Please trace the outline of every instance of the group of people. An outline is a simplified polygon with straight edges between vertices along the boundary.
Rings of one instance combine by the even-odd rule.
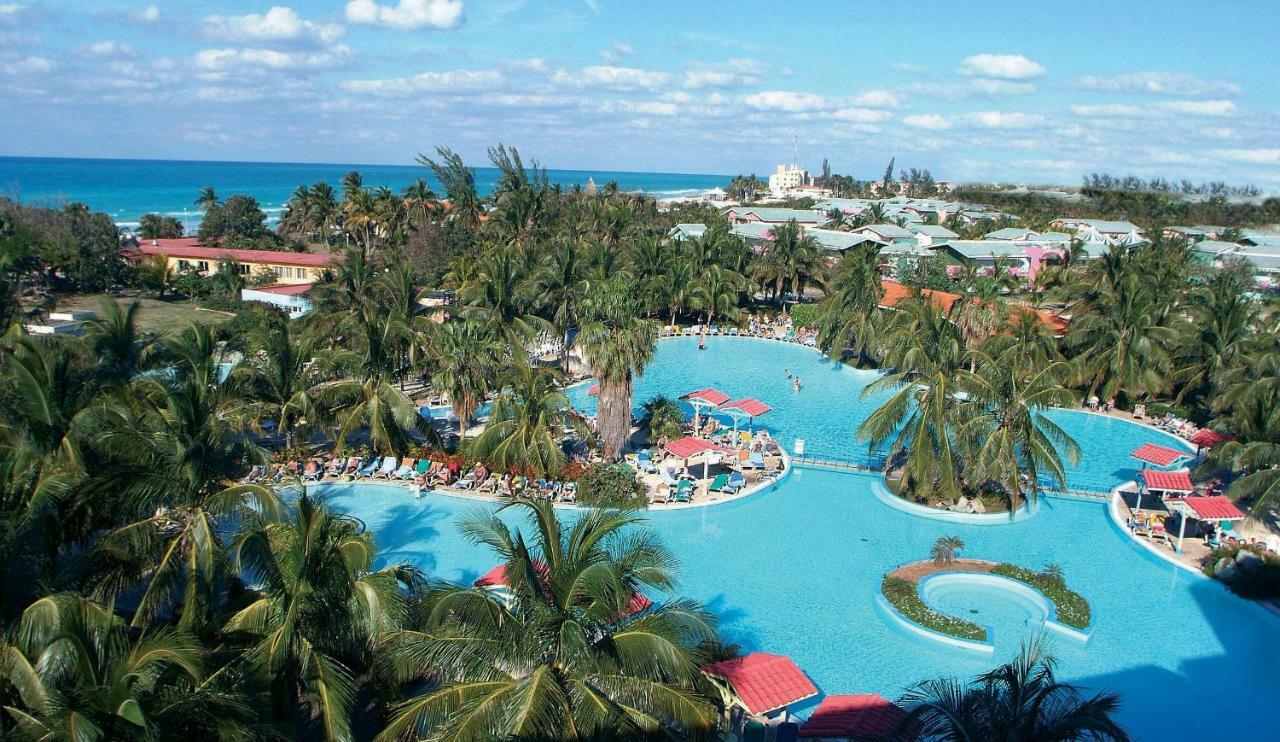
[[[772,321],[762,316],[759,320],[752,316],[744,328],[696,324],[686,328],[674,326],[664,326],[662,336],[699,336],[699,349],[705,349],[705,337],[717,335],[764,338],[799,343],[812,347],[816,344],[817,334],[815,330],[804,328],[795,328],[789,318]]]

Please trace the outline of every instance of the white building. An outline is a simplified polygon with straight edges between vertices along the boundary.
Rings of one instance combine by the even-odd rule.
[[[768,184],[772,196],[779,199],[788,197],[793,191],[810,183],[810,176],[807,170],[800,167],[797,163],[793,162],[789,165],[779,164],[775,172],[770,175]]]

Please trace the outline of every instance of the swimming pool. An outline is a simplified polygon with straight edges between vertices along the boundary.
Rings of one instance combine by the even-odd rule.
[[[1280,702],[1280,646],[1274,640],[1280,621],[1257,606],[1238,599],[1213,582],[1170,565],[1140,549],[1112,525],[1104,503],[1044,497],[1036,517],[995,527],[934,521],[892,508],[877,499],[878,476],[799,467],[777,489],[705,509],[648,512],[647,524],[680,558],[678,594],[700,600],[720,617],[723,635],[747,649],[790,654],[825,693],[878,692],[893,698],[912,682],[938,674],[972,676],[1009,657],[1028,634],[1025,611],[1015,601],[951,592],[942,607],[995,628],[995,659],[911,637],[885,621],[873,604],[882,575],[903,563],[927,558],[929,545],[940,536],[959,536],[967,544],[962,556],[1010,562],[1036,568],[1052,561],[1061,565],[1071,586],[1091,601],[1096,627],[1087,645],[1056,638],[1053,642],[1062,680],[1121,692],[1124,704],[1119,718],[1138,738],[1185,738],[1195,729],[1212,729],[1216,736],[1255,735],[1275,726],[1270,709]],[[835,365],[802,346],[742,339],[708,338],[708,351],[698,352],[695,338],[660,342],[651,371],[638,383],[637,404],[658,392],[674,396],[712,384],[731,394],[756,396],[776,408],[763,421],[789,449],[795,437],[805,437],[810,456],[848,460],[866,448],[853,441],[853,429],[876,402],[858,397],[875,374]],[[469,583],[495,565],[494,555],[463,540],[456,523],[467,513],[489,511],[495,506],[441,494],[415,499],[402,487],[366,484],[329,484],[317,489],[332,507],[362,519],[378,541],[381,565],[410,561],[435,578]],[[1175,438],[1130,423],[1087,413],[1053,411],[1085,450],[1082,462],[1070,469],[1072,486],[1107,487],[1134,474],[1128,451],[1147,440],[1174,446]],[[575,404],[592,413],[595,405],[584,383],[570,391]],[[782,370],[801,374],[805,387],[796,394]]]
[[[774,408],[755,423],[766,428],[790,453],[797,438],[804,439],[806,457],[877,466],[880,457],[854,438],[856,429],[888,396],[888,392],[862,397],[863,389],[881,376],[877,371],[856,369],[830,360],[809,348],[791,343],[736,337],[707,337],[707,351],[699,351],[697,337],[678,337],[659,342],[653,361],[636,383],[633,401],[638,416],[641,404],[659,393],[673,399],[711,385],[734,397],[754,396]],[[1107,416],[1080,411],[1050,410],[1045,414],[1069,432],[1083,451],[1079,463],[1065,462],[1069,489],[1105,492],[1136,477],[1140,464],[1128,455],[1142,443],[1151,442],[1192,451],[1190,444],[1164,432]],[[587,394],[591,382],[573,386],[568,392],[573,405],[587,414],[596,414],[596,398]],[[787,373],[802,378],[802,390],[796,391]],[[722,422],[732,426],[732,418],[724,417]]]
[[[1053,643],[1062,679],[1094,688],[1111,688],[1123,694],[1121,721],[1141,738],[1184,738],[1192,728],[1212,728],[1218,737],[1252,734],[1275,726],[1271,711],[1280,700],[1280,646],[1274,641],[1280,622],[1257,606],[1238,599],[1213,582],[1160,561],[1137,548],[1113,527],[1102,503],[1046,497],[1038,516],[998,528],[935,522],[887,507],[870,492],[876,476],[798,467],[777,490],[707,509],[648,512],[647,523],[680,558],[678,594],[699,600],[720,616],[723,635],[747,649],[791,655],[824,693],[878,692],[894,698],[911,682],[937,674],[973,675],[1010,656],[1027,633],[1025,612],[955,595],[945,605],[996,629],[994,660],[906,635],[880,617],[873,603],[882,575],[902,563],[927,558],[929,545],[940,536],[960,536],[966,543],[963,556],[1012,562],[1037,568],[1051,561],[1061,565],[1071,586],[1091,601],[1097,627],[1087,645],[1056,638]],[[462,539],[456,523],[463,514],[493,509],[492,505],[435,494],[415,500],[405,489],[388,485],[332,484],[319,489],[330,506],[361,518],[378,541],[381,564],[411,562],[434,577],[468,584],[496,564],[493,554]]]

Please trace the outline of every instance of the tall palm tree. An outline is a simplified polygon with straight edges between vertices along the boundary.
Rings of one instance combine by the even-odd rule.
[[[910,491],[924,495],[934,494],[949,499],[961,494],[959,465],[950,435],[956,407],[957,374],[964,357],[964,345],[957,328],[931,299],[917,293],[913,298],[899,305],[893,316],[885,362],[894,371],[866,387],[864,396],[891,389],[894,393],[857,428],[857,438],[877,447],[891,441],[890,454],[906,451],[905,484]]]
[[[252,639],[242,657],[242,663],[270,689],[273,719],[295,721],[299,737],[321,732],[327,740],[351,739],[350,719],[361,670],[373,664],[387,633],[402,628],[408,612],[403,589],[416,590],[421,577],[411,567],[396,567],[372,571],[376,550],[372,539],[355,520],[321,508],[303,492],[291,522],[252,517],[237,536],[232,553],[239,571],[255,585],[253,600],[229,618],[223,630]],[[314,718],[319,729],[309,733],[305,719]]]
[[[133,625],[146,626],[176,607],[179,627],[193,629],[207,625],[227,574],[220,521],[253,512],[274,513],[281,507],[275,491],[258,484],[234,484],[232,478],[250,461],[265,461],[264,452],[252,441],[245,420],[246,407],[235,373],[224,377],[223,359],[209,329],[195,325],[174,342],[169,352],[173,362],[173,376],[153,376],[134,383],[139,391],[131,399],[112,401],[95,410],[90,442],[95,455],[103,459],[78,486],[79,497],[95,499],[108,492],[115,497],[111,504],[123,524],[104,534],[89,562],[94,595],[109,599],[138,583],[142,588]]]
[[[1027,370],[999,356],[990,356],[980,351],[975,354],[977,371],[962,375],[959,386],[965,394],[958,417],[956,436],[965,453],[965,477],[972,488],[995,482],[1008,499],[1011,516],[1023,498],[1034,501],[1038,493],[1043,475],[1048,474],[1061,490],[1067,488],[1063,455],[1074,464],[1080,457],[1079,445],[1069,434],[1044,414],[1048,408],[1072,406],[1075,396],[1060,383],[1068,374],[1068,363],[1060,361]]]
[[[320,336],[300,329],[296,323],[277,315],[272,315],[251,333],[248,344],[255,356],[238,370],[247,377],[255,404],[253,415],[255,422],[262,419],[272,420],[277,435],[282,436],[286,448],[293,446],[300,432],[305,439],[320,423],[320,410],[313,395],[313,389],[332,375],[341,360],[341,355],[323,347]]]
[[[463,317],[477,321],[490,335],[502,338],[514,348],[522,348],[541,334],[553,330],[550,324],[533,312],[534,300],[531,294],[531,283],[519,261],[507,251],[498,251],[485,261],[474,280],[462,286],[458,292],[463,305],[459,310]]]
[[[84,339],[96,357],[102,374],[110,380],[126,384],[142,369],[152,343],[140,335],[137,319],[141,304],[136,301],[123,305],[107,297],[102,299],[97,313],[85,325]]]
[[[923,681],[907,691],[898,702],[908,711],[898,730],[901,739],[984,740],[1085,740],[1126,742],[1130,737],[1112,717],[1121,705],[1117,695],[1104,692],[1085,698],[1078,687],[1057,681],[1054,660],[1038,641],[1023,647],[1016,659],[977,677],[975,682],[966,684],[954,678],[941,678]]]
[[[475,441],[472,451],[474,455],[500,469],[529,469],[541,477],[555,477],[565,462],[565,454],[562,443],[568,428],[587,441],[591,439],[583,418],[573,408],[563,390],[563,375],[551,368],[521,364],[501,376],[500,388],[484,430]]]
[[[560,370],[568,373],[569,333],[578,323],[581,304],[591,289],[591,283],[586,277],[579,250],[572,240],[565,240],[549,252],[533,280],[533,293],[539,297],[550,316],[550,320],[556,330],[560,348]]]
[[[857,365],[862,366],[871,361],[877,349],[882,312],[880,308],[883,292],[879,271],[879,247],[874,245],[861,245],[846,251],[825,283],[827,298],[819,307],[817,346],[833,358],[843,358],[847,352],[852,355]]]
[[[430,187],[426,180],[422,178],[418,178],[405,188],[401,194],[404,201],[409,219],[412,223],[419,226],[428,222],[439,209],[439,199],[437,195]]]
[[[312,186],[308,202],[307,224],[310,230],[318,235],[323,243],[328,246],[332,245],[332,231],[339,218],[340,210],[336,194],[332,186],[327,181],[319,181]]]
[[[447,214],[449,219],[459,221],[464,227],[474,230],[480,226],[484,212],[483,202],[477,191],[474,170],[465,166],[460,155],[445,147],[437,147],[437,161],[420,154],[416,160],[431,169],[442,188],[448,201]]]
[[[606,456],[615,459],[624,452],[631,430],[633,380],[652,359],[658,335],[657,323],[640,316],[638,299],[628,284],[616,281],[596,289],[585,309],[586,320],[575,342],[580,346],[584,358],[599,385],[597,427],[599,441]]]
[[[211,737],[219,732],[244,734],[251,712],[240,696],[214,691],[203,683],[204,664],[200,644],[191,634],[166,628],[136,636],[109,608],[74,595],[62,593],[41,598],[28,607],[19,621],[14,642],[0,647],[0,671],[8,683],[4,707],[15,724],[10,728],[17,738],[40,739],[109,740],[183,731]]]
[[[697,646],[715,637],[711,615],[695,604],[676,600],[636,613],[632,596],[649,589],[667,590],[672,584],[673,555],[646,533],[627,532],[637,524],[634,516],[617,511],[591,510],[569,525],[562,524],[551,504],[520,501],[504,507],[517,509],[527,516],[530,529],[518,533],[495,515],[476,516],[462,524],[472,541],[491,547],[505,567],[510,598],[505,600],[482,588],[445,588],[433,596],[421,625],[396,639],[404,647],[394,668],[399,679],[416,679],[429,667],[442,668],[438,683],[401,704],[380,738],[472,741],[495,739],[689,738],[708,733],[716,720],[707,684],[697,668],[704,659]]]
[[[432,387],[448,396],[453,415],[459,424],[459,434],[463,436],[473,423],[476,410],[488,392],[496,386],[498,372],[507,357],[499,342],[487,334],[479,323],[464,319],[454,319],[444,323],[430,338],[431,351],[427,359]]]
[[[1225,376],[1244,352],[1258,318],[1259,304],[1247,295],[1246,287],[1235,275],[1220,271],[1192,293],[1189,309],[1191,320],[1181,326],[1175,353],[1175,381],[1181,385],[1176,399],[1181,400],[1189,396],[1210,397],[1220,390]]]

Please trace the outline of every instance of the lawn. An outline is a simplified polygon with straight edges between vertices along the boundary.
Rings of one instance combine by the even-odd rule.
[[[102,299],[107,298],[126,305],[135,301],[141,305],[137,318],[139,330],[162,335],[184,329],[192,323],[205,324],[217,324],[230,319],[233,315],[229,313],[203,309],[184,299],[165,301],[146,298],[92,294],[60,297],[57,307],[57,311],[96,311],[100,308]]]

